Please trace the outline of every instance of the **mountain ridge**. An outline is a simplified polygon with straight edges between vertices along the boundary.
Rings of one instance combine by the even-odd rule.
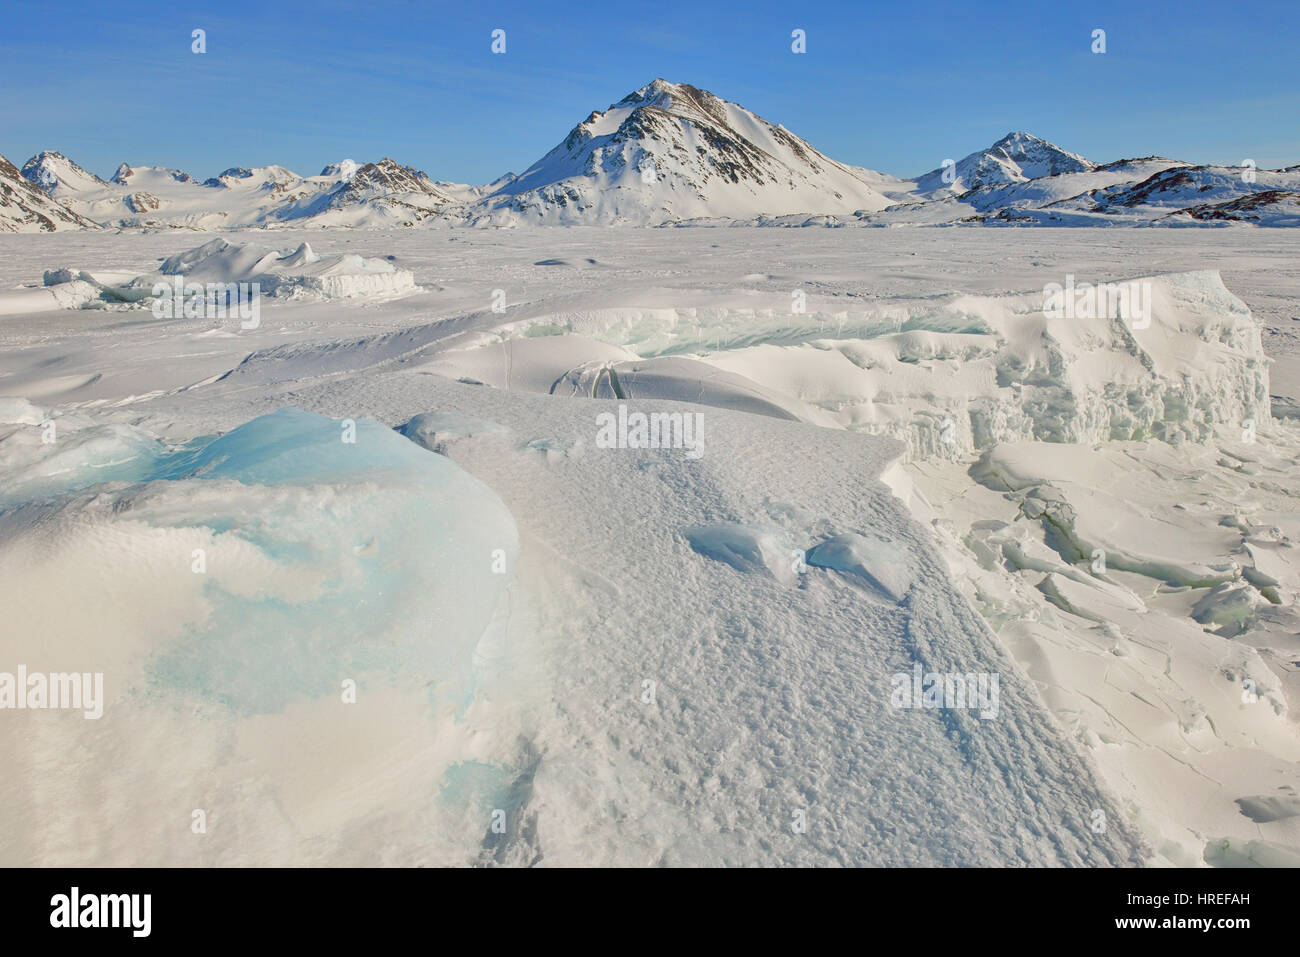
[[[578,122],[559,143],[518,175],[508,173],[485,185],[446,183],[387,157],[367,164],[346,160],[328,164],[316,176],[303,176],[283,166],[231,167],[204,182],[172,167],[121,165],[107,181],[54,150],[41,151],[23,165],[20,177],[55,204],[7,215],[8,228],[85,228],[85,224],[124,227],[178,226],[195,229],[321,227],[585,225],[665,226],[735,224],[775,226],[1004,225],[1294,225],[1293,193],[1300,193],[1300,166],[1275,171],[1199,165],[1162,157],[1138,157],[1099,164],[1024,130],[1011,131],[990,145],[908,180],[833,159],[785,127],[694,85],[658,78]]]

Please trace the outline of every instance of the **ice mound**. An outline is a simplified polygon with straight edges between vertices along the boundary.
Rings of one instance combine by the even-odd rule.
[[[168,448],[130,425],[110,424],[91,429],[72,429],[67,418],[52,419],[52,434],[39,427],[16,431],[4,436],[0,443],[0,510],[31,502],[51,501],[101,483],[149,481],[168,454]]]
[[[365,259],[353,253],[321,258],[306,242],[289,251],[278,251],[256,244],[234,244],[221,239],[215,239],[198,247],[166,259],[158,271],[164,276],[181,276],[191,282],[258,282],[264,296],[300,297],[305,294],[329,298],[350,298],[395,295],[416,289],[412,272],[398,269],[385,260]]]
[[[789,583],[796,578],[795,562],[790,549],[784,546],[774,531],[741,524],[724,523],[687,528],[684,533],[692,549],[701,555],[726,564],[743,573],[767,573],[781,582]]]
[[[1203,595],[1192,609],[1192,617],[1202,624],[1215,627],[1216,633],[1229,638],[1247,631],[1255,620],[1259,609],[1268,606],[1269,602],[1253,587],[1245,582],[1218,585]]]
[[[267,835],[266,853],[289,853],[296,835],[321,850],[392,806],[373,783],[415,773],[430,789],[461,754],[455,719],[475,692],[475,654],[511,579],[519,545],[513,520],[496,495],[447,459],[431,454],[382,425],[285,410],[247,423],[222,436],[170,448],[131,428],[68,424],[54,444],[24,442],[36,428],[14,433],[0,441],[0,487],[9,495],[0,509],[0,598],[7,608],[0,655],[36,668],[104,672],[107,704],[97,723],[43,714],[36,755],[82,754],[76,763],[59,763],[70,790],[95,796],[77,819],[86,826],[120,806],[159,810],[191,799],[184,791],[200,776],[205,784],[192,802],[225,819],[213,847],[239,848],[250,833]],[[60,823],[24,810],[40,806],[22,791],[0,790],[0,805],[36,846],[54,837]],[[146,852],[108,840],[97,852],[117,856],[185,853],[167,842]],[[412,800],[427,802],[435,791],[413,785]],[[316,795],[339,789],[349,798],[321,802]],[[318,765],[311,756],[323,753],[337,759]]]
[[[1258,823],[1268,823],[1300,816],[1300,798],[1295,795],[1293,788],[1288,788],[1286,793],[1279,795],[1262,795],[1239,798],[1235,801],[1239,806],[1243,815]]]
[[[1300,867],[1300,854],[1293,850],[1270,842],[1257,840],[1247,841],[1223,839],[1209,843],[1204,850],[1204,862],[1214,867],[1237,868],[1245,867],[1290,868]]]
[[[352,253],[322,258],[305,241],[293,250],[279,251],[256,244],[238,244],[217,239],[166,259],[157,272],[138,275],[92,272],[67,266],[44,271],[42,288],[17,290],[0,296],[0,315],[87,308],[129,308],[149,304],[158,284],[171,288],[174,284],[257,283],[261,296],[285,298],[389,298],[418,290],[411,272],[379,259],[365,259]]]
[[[896,545],[880,537],[869,537],[855,533],[843,533],[823,542],[809,551],[807,557],[807,565],[833,569],[857,578],[873,590],[894,602],[901,602],[912,587],[914,579],[906,554]]]
[[[128,426],[68,425],[55,443],[13,450],[17,432],[0,441],[0,588],[7,622],[0,632],[0,658],[41,671],[102,672],[105,703],[99,721],[68,713],[6,712],[30,759],[58,774],[11,777],[0,789],[0,811],[26,842],[0,855],[10,863],[29,854],[60,858],[70,817],[43,810],[42,787],[87,796],[74,812],[76,825],[106,836],[77,852],[81,860],[207,860],[329,854],[397,808],[383,782],[427,808],[442,774],[469,749],[456,717],[476,699],[476,652],[510,584],[519,545],[513,519],[496,495],[460,468],[371,420],[341,421],[285,409],[250,421],[224,435],[171,448]],[[210,816],[202,847],[166,838],[112,838],[114,817],[125,807],[157,821],[178,807],[203,809]]]
[[[37,288],[22,288],[0,292],[0,316],[20,316],[62,310],[89,308],[105,308],[121,304],[127,304],[143,296],[120,292],[100,282],[88,273],[66,269],[45,272],[42,286]]]

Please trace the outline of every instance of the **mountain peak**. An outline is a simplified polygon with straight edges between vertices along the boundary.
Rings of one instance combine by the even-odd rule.
[[[424,194],[444,203],[450,201],[423,171],[399,163],[386,156],[378,161],[360,166],[347,178],[340,181],[339,185],[333,188],[333,193],[339,198],[352,199],[399,194]]]
[[[87,171],[58,151],[44,150],[29,159],[21,169],[21,175],[48,195],[55,195],[56,191],[74,191],[96,185],[100,186],[107,185],[99,177]]]
[[[182,171],[170,168],[154,166],[132,167],[124,162],[117,169],[111,181],[119,185],[130,185],[131,181],[140,174],[167,179],[180,183],[192,183],[196,182],[190,175]]]
[[[1041,144],[1048,142],[1037,136],[1026,131],[1013,131],[1008,133],[993,144],[993,148],[1004,148],[1026,143]]]
[[[1095,164],[1078,155],[1065,150],[1042,138],[1024,131],[1015,131],[1008,134],[993,144],[987,152],[991,153],[1001,151],[1015,160],[1028,160],[1032,161],[1055,158],[1060,169],[1046,175],[1055,175],[1059,172],[1074,172],[1093,168]],[[1067,169],[1063,167],[1075,167]]]
[[[603,110],[590,113],[561,143],[512,181],[488,195],[482,221],[642,223],[657,223],[696,218],[747,218],[769,215],[853,213],[860,209],[880,210],[890,203],[872,187],[868,174],[829,159],[793,133],[707,91],[659,77]]]
[[[52,231],[64,228],[96,228],[97,224],[66,207],[0,154],[0,232],[19,232]],[[61,160],[75,166],[58,154],[47,152],[34,157],[25,167],[42,160],[49,164]]]
[[[651,103],[673,95],[679,93],[683,85],[676,84],[661,78],[656,78],[650,83],[627,95],[619,104],[628,104],[638,102]]]
[[[362,166],[350,158],[341,161],[329,164],[322,169],[319,175],[340,180],[350,180]]]
[[[958,194],[985,187],[999,186],[1068,173],[1089,171],[1096,168],[1094,164],[1080,155],[1067,151],[1040,137],[1024,131],[1012,131],[986,149],[972,153],[953,164],[936,169],[918,178],[918,186],[922,193],[942,192],[949,194]]]

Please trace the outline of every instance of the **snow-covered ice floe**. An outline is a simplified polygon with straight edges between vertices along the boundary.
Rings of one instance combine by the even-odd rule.
[[[318,296],[328,298],[350,298],[386,296],[408,292],[416,288],[412,273],[383,260],[365,259],[352,253],[321,258],[305,241],[291,251],[278,251],[254,244],[233,244],[220,238],[165,260],[159,270],[163,276],[183,276],[186,282],[209,283],[258,282],[264,295],[284,297]]]
[[[166,259],[155,273],[136,275],[63,267],[45,271],[41,287],[12,290],[0,294],[0,317],[82,308],[123,309],[152,307],[156,300],[180,301],[181,309],[169,308],[164,314],[169,318],[181,315],[188,299],[200,305],[219,295],[217,286],[234,287],[245,284],[260,296],[291,299],[361,299],[390,298],[418,291],[412,273],[381,259],[366,259],[353,253],[321,257],[305,241],[292,250],[275,250],[255,243],[233,243],[218,238]]]
[[[910,456],[957,456],[1009,441],[1089,442],[1150,437],[1171,442],[1207,439],[1218,426],[1268,419],[1269,383],[1259,324],[1214,271],[1130,279],[1123,285],[1144,292],[1144,314],[1122,317],[1117,306],[1092,318],[1056,310],[1042,293],[991,297],[960,296],[859,311],[786,311],[727,307],[617,308],[544,314],[501,325],[496,334],[453,349],[434,343],[427,369],[508,388],[534,388],[566,395],[680,400],[895,436],[907,442]]]

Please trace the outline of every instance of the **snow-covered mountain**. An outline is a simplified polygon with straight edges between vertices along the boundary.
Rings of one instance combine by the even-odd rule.
[[[67,199],[85,191],[109,186],[106,181],[84,169],[61,153],[54,151],[42,151],[27,161],[20,171],[26,179],[56,199]]]
[[[604,110],[593,112],[558,145],[524,172],[467,210],[470,221],[490,224],[662,223],[699,218],[732,218],[793,213],[840,213],[883,209],[891,203],[878,187],[898,184],[893,178],[833,161],[787,129],[693,86],[657,79]]]
[[[0,155],[0,232],[37,232],[76,228],[95,228],[97,224],[73,211],[56,199],[36,187],[4,156]]]
[[[385,227],[423,224],[520,225],[752,225],[775,226],[1031,225],[1294,226],[1300,209],[1300,166],[1281,170],[1196,165],[1155,155],[1100,164],[1027,132],[1011,132],[988,147],[907,180],[833,160],[787,129],[697,87],[657,79],[576,125],[562,142],[518,176],[508,173],[484,186],[443,182],[388,158],[362,165],[348,159],[327,165],[316,176],[302,176],[282,166],[232,167],[202,183],[180,169],[122,164],[107,182],[54,151],[41,152],[23,165],[22,176],[72,213],[72,219],[119,227],[169,226],[203,230],[256,227]]]
[[[81,216],[106,225],[133,227],[160,226],[211,229],[285,224],[335,226],[406,225],[420,221],[454,201],[422,172],[387,159],[363,165],[349,159],[327,165],[318,176],[303,176],[282,166],[232,167],[201,183],[185,172],[164,167],[121,165],[109,182],[99,178],[57,152],[44,151],[25,163],[22,173],[28,182]]]
[[[1162,170],[1135,184],[1125,184],[1092,191],[1076,200],[1081,209],[1088,207],[1107,214],[1122,214],[1133,210],[1154,218],[1197,210],[1202,217],[1213,218],[1211,210],[1220,207],[1225,214],[1233,210],[1242,213],[1300,195],[1300,167],[1274,171],[1239,167],[1184,166]]]
[[[1096,168],[1094,163],[1027,132],[1011,132],[988,148],[968,155],[951,167],[942,166],[917,178],[916,187],[919,193],[956,195],[978,188],[999,186],[1070,173],[1087,172]]]
[[[322,172],[338,175],[341,179],[329,188],[306,196],[282,207],[268,218],[279,222],[328,226],[411,225],[435,215],[456,201],[421,171],[385,158],[378,162],[350,168],[343,164],[332,165]]]

